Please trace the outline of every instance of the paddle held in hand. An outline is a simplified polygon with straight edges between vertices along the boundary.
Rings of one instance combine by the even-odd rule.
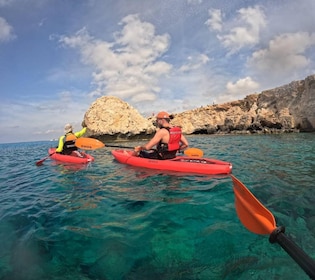
[[[89,138],[81,137],[76,140],[75,144],[78,148],[88,150],[93,150],[105,147],[111,147],[125,149],[133,149],[135,148],[130,146],[114,145],[106,145],[102,142],[98,140],[93,138]],[[185,155],[193,157],[202,157],[203,155],[203,151],[197,148],[189,148],[184,151]]]

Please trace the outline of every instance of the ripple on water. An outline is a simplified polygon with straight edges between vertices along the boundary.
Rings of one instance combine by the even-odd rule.
[[[47,159],[41,167],[36,166],[35,162],[47,155],[47,150],[51,143],[0,145],[2,156],[0,179],[2,194],[0,198],[0,237],[3,241],[0,253],[0,279],[122,279],[156,279],[263,279],[267,276],[276,279],[308,279],[298,266],[279,246],[269,244],[268,237],[251,234],[240,223],[235,212],[231,180],[229,176],[194,176],[128,167],[114,161],[108,148],[91,151],[96,160],[89,165],[76,167],[59,164]],[[210,137],[200,136],[188,137],[193,146],[201,148],[206,156],[233,162],[233,172],[275,215],[279,224],[286,226],[287,231],[301,247],[311,254],[314,250],[315,239],[314,200],[314,138],[302,135],[289,136],[238,136]]]

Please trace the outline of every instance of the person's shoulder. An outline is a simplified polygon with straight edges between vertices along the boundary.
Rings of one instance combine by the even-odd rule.
[[[163,128],[161,128],[157,130],[155,134],[155,136],[161,137],[165,135],[167,132],[168,134],[167,129]]]
[[[161,133],[165,133],[164,134],[169,132],[170,127],[163,127],[158,131],[161,131]]]

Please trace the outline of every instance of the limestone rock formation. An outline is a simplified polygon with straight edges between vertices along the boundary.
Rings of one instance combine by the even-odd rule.
[[[209,134],[216,133],[257,133],[261,132],[266,133],[273,133],[298,131],[315,131],[315,74],[300,81],[295,81],[283,86],[257,94],[248,95],[242,100],[235,101],[219,105],[210,105],[177,114],[173,121],[174,124],[182,126],[183,131],[188,134],[199,133],[205,133]]]
[[[139,112],[127,103],[116,97],[110,96],[103,96],[94,101],[84,116],[84,121],[88,129],[88,136],[94,136],[99,138],[102,136],[108,136],[107,139],[117,139],[132,138],[138,135],[147,134],[151,134],[155,132],[155,128],[149,120],[141,116]]]
[[[244,99],[223,104],[215,105],[207,105],[202,107],[176,114],[172,120],[172,124],[181,126],[184,134],[203,134],[226,133],[276,133],[302,131],[315,131],[315,75],[311,75],[304,80],[298,81],[294,81],[289,84],[273,89],[264,91],[259,94],[248,95]],[[113,96],[103,96],[95,101],[90,107],[85,115],[84,120],[88,128],[88,135],[98,137],[109,137],[114,140],[121,139],[147,138],[154,133],[156,129],[153,124],[156,119],[151,117],[147,119],[140,115],[139,112],[125,102]]]

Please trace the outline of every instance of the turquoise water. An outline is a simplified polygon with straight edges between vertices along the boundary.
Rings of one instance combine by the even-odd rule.
[[[0,279],[267,279],[308,279],[307,275],[278,244],[269,244],[268,236],[251,233],[240,223],[235,211],[231,178],[227,176],[190,176],[129,167],[115,162],[110,153],[111,147],[89,152],[95,157],[95,162],[86,166],[59,165],[48,159],[40,167],[34,163],[47,155],[47,150],[55,142],[31,142],[33,143],[0,144],[1,159],[0,172],[1,195],[0,200]],[[276,217],[277,225],[286,225],[286,235],[315,260],[315,147],[314,134],[283,134],[285,135],[195,136],[187,137],[192,147],[202,148],[205,156],[233,162],[233,172]],[[135,146],[141,142],[128,142],[128,146]]]

